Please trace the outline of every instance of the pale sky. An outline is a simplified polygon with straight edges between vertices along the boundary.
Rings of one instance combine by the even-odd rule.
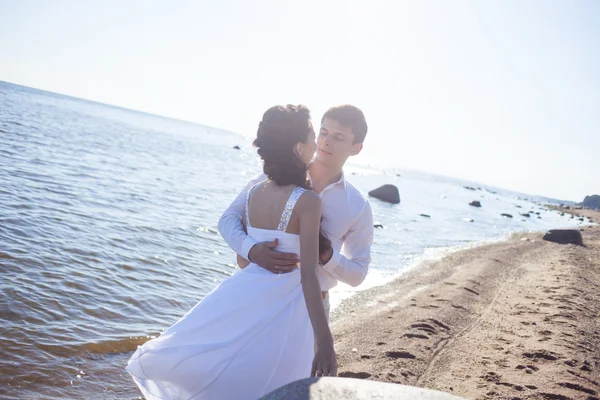
[[[360,159],[457,177],[538,195],[581,201],[585,195],[600,192],[600,1],[533,0],[475,1],[338,1],[316,0],[291,1],[200,0],[194,1],[0,0],[0,80],[190,121],[253,135],[264,110],[277,103],[303,103],[310,107],[316,121],[329,106],[350,102],[364,109],[370,130]]]

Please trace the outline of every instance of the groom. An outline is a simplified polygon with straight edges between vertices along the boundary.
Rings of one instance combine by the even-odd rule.
[[[357,107],[350,105],[342,105],[328,109],[322,118],[320,131],[317,140],[317,151],[315,159],[309,166],[309,173],[314,191],[322,198],[322,230],[332,243],[332,250],[321,256],[321,266],[318,270],[318,277],[323,295],[324,307],[328,316],[330,308],[328,291],[341,281],[355,287],[365,279],[370,261],[370,248],[372,244],[374,227],[370,204],[352,184],[346,181],[342,168],[348,158],[361,152],[367,132],[367,125],[363,112]],[[218,224],[218,229],[221,235],[233,250],[242,257],[274,273],[286,273],[295,269],[299,260],[297,254],[283,253],[275,250],[278,241],[258,243],[245,233],[242,221],[247,191],[256,183],[267,178],[264,174],[248,184],[222,215]]]

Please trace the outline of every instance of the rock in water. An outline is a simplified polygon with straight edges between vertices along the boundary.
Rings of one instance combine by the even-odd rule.
[[[550,230],[543,236],[543,240],[561,244],[574,244],[578,245],[583,246],[583,242],[581,233],[577,230],[569,229],[561,230],[557,229],[555,230]]]
[[[395,204],[400,204],[400,197],[398,189],[395,185],[387,184],[380,187],[369,192],[368,195],[388,203]]]
[[[481,207],[481,205],[480,201],[473,201],[469,203],[470,206],[477,207]]]

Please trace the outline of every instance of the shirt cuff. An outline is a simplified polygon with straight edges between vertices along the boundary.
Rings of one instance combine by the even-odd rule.
[[[339,280],[338,278],[338,274],[336,272],[337,267],[340,263],[341,258],[341,254],[340,253],[333,250],[331,259],[325,264],[323,266],[324,269],[328,272],[335,278]]]
[[[244,240],[241,251],[243,252],[240,255],[249,261],[249,252],[252,248],[252,247],[258,243],[258,242],[249,236],[247,236]]]

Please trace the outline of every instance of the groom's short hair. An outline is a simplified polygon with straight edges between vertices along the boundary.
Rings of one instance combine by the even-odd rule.
[[[334,119],[343,126],[350,128],[354,136],[354,143],[364,143],[368,128],[364,114],[358,107],[349,104],[345,104],[329,108],[322,117],[321,123],[327,118]]]

